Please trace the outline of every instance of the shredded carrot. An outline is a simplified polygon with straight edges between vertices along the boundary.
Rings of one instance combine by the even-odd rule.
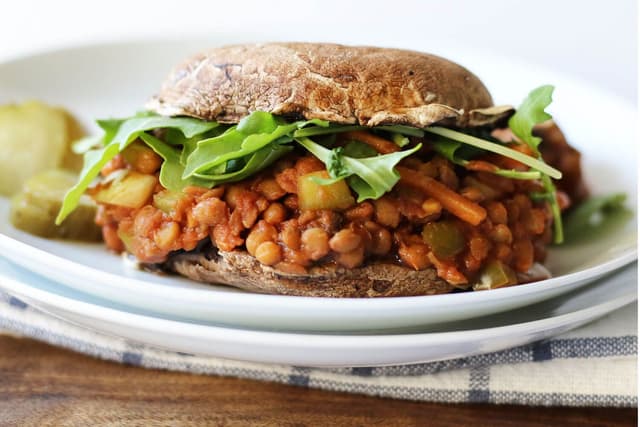
[[[535,157],[535,153],[533,151],[529,146],[524,143],[518,143],[516,144],[510,144],[509,147],[510,148],[516,151],[518,151],[526,155],[531,157]]]
[[[473,171],[490,172],[494,172],[499,169],[497,166],[489,162],[481,160],[472,160],[465,163],[465,169]]]
[[[443,207],[457,217],[473,225],[478,225],[486,218],[487,214],[485,209],[476,203],[469,200],[457,193],[438,181],[417,171],[405,167],[397,166],[396,169],[400,174],[402,182],[407,185],[419,190],[440,202]]]
[[[355,140],[366,144],[372,147],[378,152],[382,154],[387,154],[399,151],[400,147],[393,142],[368,132],[364,131],[352,131],[342,134],[344,139],[351,140]]]
[[[470,286],[466,286],[468,282],[467,278],[456,268],[455,264],[450,263],[446,263],[436,258],[433,252],[429,252],[427,256],[431,263],[436,267],[438,276],[444,279],[449,283],[454,286],[461,289],[466,289]]]
[[[509,128],[498,128],[491,131],[491,136],[508,145],[509,148],[531,157],[536,157],[533,151],[529,146],[518,139]],[[510,169],[525,171],[530,167],[516,160],[500,155],[492,155],[486,157],[501,168]]]

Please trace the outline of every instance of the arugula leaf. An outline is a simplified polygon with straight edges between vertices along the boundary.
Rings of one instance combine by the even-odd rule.
[[[555,87],[549,85],[545,85],[537,88],[530,92],[528,96],[519,107],[514,114],[509,120],[509,127],[517,137],[531,147],[537,153],[539,145],[542,139],[532,134],[533,128],[536,124],[541,123],[552,118],[545,110],[552,101],[552,95]]]
[[[390,134],[392,141],[398,145],[399,147],[403,147],[409,144],[410,142],[409,138],[404,135],[400,133],[394,132],[390,132]]]
[[[77,154],[83,154],[90,150],[99,148],[105,144],[105,141],[110,141],[116,133],[121,125],[126,119],[104,119],[95,121],[104,132],[103,136],[87,136],[80,139],[73,143],[72,147],[72,151]]]
[[[377,155],[378,153],[374,148],[367,144],[359,141],[351,141],[343,147],[343,151],[344,155],[351,157],[358,158],[372,157]]]
[[[224,165],[230,160],[244,157],[253,153],[265,147],[275,141],[281,138],[280,142],[289,142],[293,138],[286,136],[298,126],[296,124],[279,126],[274,129],[256,134],[246,134],[240,131],[236,128],[231,128],[226,132],[220,136],[199,141],[196,148],[187,159],[185,170],[183,177],[187,178],[197,173],[202,173],[213,168],[220,165]]]
[[[316,126],[312,126],[297,130],[293,134],[293,138],[300,137],[307,137],[312,136],[332,134],[366,129],[366,127],[357,125],[334,125],[324,122],[324,124],[319,124]]]
[[[391,132],[398,133],[404,135],[419,137],[424,137],[424,131],[420,129],[408,126],[400,125],[388,125],[386,126],[382,126],[376,127],[376,129]]]
[[[256,111],[240,120],[236,128],[236,130],[246,135],[265,133],[269,133],[273,131],[278,127],[279,123],[273,115],[269,113],[260,111]]]
[[[56,218],[56,225],[60,225],[69,214],[76,208],[79,203],[80,199],[94,178],[97,177],[101,169],[114,157],[120,152],[118,145],[109,145],[101,149],[88,150],[84,155],[84,164],[79,176],[79,181],[70,189],[67,192],[60,210]]]
[[[551,178],[561,179],[562,173],[543,162],[538,147],[542,139],[533,135],[534,126],[551,118],[544,110],[552,101],[553,86],[547,85],[533,90],[509,120],[509,126],[516,137],[529,146],[535,154],[535,158],[511,149],[500,144],[449,129],[437,127],[426,128],[425,131],[488,151],[493,152],[518,161],[536,170],[540,174],[505,170],[496,171],[496,174],[514,179],[540,179],[547,195],[554,219],[554,242],[558,244],[564,240],[560,207],[557,201],[555,186]],[[457,146],[440,146],[441,153],[455,163],[461,164],[465,160],[456,156]]]
[[[433,141],[434,150],[453,163],[464,167],[468,164],[470,159],[481,152],[481,151],[471,146],[465,145],[460,142],[443,139]],[[530,180],[540,179],[542,175],[539,171],[520,171],[512,169],[495,169],[492,173],[501,176],[513,179]]]
[[[321,185],[330,185],[334,183],[350,177],[351,173],[346,167],[343,162],[343,156],[347,156],[357,158],[361,158],[373,156],[377,156],[378,152],[370,146],[364,143],[357,141],[352,141],[342,147],[336,147],[330,151],[329,162],[327,165],[327,170],[329,174],[330,178],[323,178],[315,176],[311,178],[312,181]]]
[[[162,137],[162,141],[178,149],[182,148],[179,161],[182,165],[186,164],[186,159],[191,152],[195,149],[198,141],[204,137],[204,134],[195,136],[187,139],[181,132],[175,129],[165,129]],[[210,137],[217,136],[217,134],[222,133],[222,130],[215,135],[211,135]],[[219,126],[214,130],[220,130],[221,126]]]
[[[165,160],[161,166],[159,177],[160,183],[166,188],[172,191],[179,192],[186,186],[190,185],[204,187],[211,187],[211,184],[205,180],[199,179],[196,177],[192,177],[186,180],[181,179],[184,171],[184,166],[180,161],[180,152],[165,142],[153,136],[143,132],[139,137],[155,152]]]
[[[469,160],[483,153],[483,151],[473,146],[467,145],[460,142],[442,138],[436,138],[432,143],[434,150],[442,156],[453,163],[463,166],[467,164]]]
[[[102,119],[96,120],[96,122],[100,128],[105,132],[103,138],[106,140],[111,140],[116,133],[123,122],[128,119],[121,119],[111,118],[109,119]],[[137,115],[133,117],[138,117]]]
[[[369,158],[356,159],[345,157],[345,162],[355,175],[362,179],[363,182],[360,188],[354,188],[359,193],[358,203],[370,198],[376,199],[392,189],[400,178],[399,173],[395,171],[394,166],[401,160],[417,151],[421,148],[421,144],[411,149]],[[364,184],[371,188],[366,193],[363,188]]]
[[[82,195],[94,179],[98,176],[101,169],[112,159],[138,137],[141,133],[158,128],[174,128],[179,130],[188,138],[201,134],[218,126],[218,122],[208,122],[196,119],[180,117],[176,118],[153,115],[138,115],[128,119],[116,119],[99,121],[99,125],[106,131],[103,137],[104,148],[86,152],[84,156],[84,164],[77,183],[66,194],[61,208],[56,219],[58,225],[76,208]]]
[[[267,167],[284,155],[293,150],[293,147],[289,145],[271,144],[253,153],[248,159],[242,168],[231,172],[227,172],[219,174],[195,174],[194,176],[209,183],[208,187],[222,183],[231,182],[235,182],[249,177],[261,170]]]
[[[327,122],[320,120],[299,121],[289,124],[282,124],[270,113],[256,111],[241,120],[237,126],[230,128],[220,136],[199,141],[195,150],[188,156],[183,177],[187,178],[196,174],[203,174],[207,171],[224,164],[231,160],[245,157],[263,148],[276,141],[281,144],[292,141],[291,133],[309,124],[313,124],[317,126],[328,126]]]
[[[557,190],[550,177],[546,175],[543,175],[541,180],[546,193],[547,193],[549,198],[549,202],[551,209],[554,221],[554,244],[561,244],[564,240],[564,236],[562,219],[561,210],[557,198]]]
[[[246,153],[242,153],[242,145],[245,139],[245,135],[237,130],[234,126],[218,136],[198,141],[195,148],[190,155],[186,158],[185,169],[183,177],[187,178],[201,171],[209,170],[219,165],[225,165],[227,160],[236,157],[241,157],[249,153],[247,149]],[[236,156],[229,156],[229,153],[234,153]],[[218,160],[226,155],[220,162]]]
[[[394,168],[399,161],[421,149],[420,144],[411,149],[388,154],[362,158],[355,158],[344,155],[342,151],[338,149],[330,150],[305,137],[294,139],[325,164],[330,176],[335,179],[350,178],[349,183],[358,194],[358,203],[367,199],[376,199],[392,189],[400,177]],[[353,176],[357,176],[359,180],[350,179]],[[334,175],[336,171],[340,175]]]
[[[160,128],[172,128],[180,130],[186,138],[190,138],[194,136],[205,132],[218,126],[218,122],[208,122],[197,119],[184,117],[168,117],[152,116],[134,117],[122,122],[117,131],[111,140],[105,140],[105,144],[118,144],[122,150],[143,132]],[[107,132],[104,136],[109,136]]]
[[[520,171],[512,169],[497,169],[491,173],[493,173],[500,176],[512,179],[525,180],[535,180],[540,179],[544,176],[538,171]]]
[[[130,118],[102,120],[97,122],[104,132],[103,136],[80,143],[77,149],[85,151],[85,163],[78,182],[67,194],[57,219],[59,223],[74,209],[85,190],[108,162],[135,140],[139,138],[164,159],[160,171],[160,181],[163,186],[176,192],[191,184],[209,188],[218,184],[246,179],[294,149],[290,142],[295,141],[324,162],[329,173],[329,179],[316,178],[326,184],[344,179],[358,195],[358,201],[378,198],[393,188],[400,178],[394,168],[399,161],[420,149],[420,145],[410,149],[380,156],[368,145],[353,140],[343,147],[330,149],[310,139],[309,136],[320,136],[330,147],[337,133],[368,128],[355,125],[337,125],[317,119],[287,123],[284,119],[265,112],[254,112],[234,126],[221,126],[217,123],[182,117],[164,117],[151,113],[139,113]],[[401,148],[410,142],[408,136],[422,137],[427,132],[442,136],[435,144],[436,150],[455,163],[463,165],[480,151],[490,151],[516,159],[537,170],[526,172],[498,169],[497,174],[518,179],[534,179],[545,173],[558,178],[561,173],[543,162],[497,143],[445,128],[433,127],[423,130],[401,125],[375,127],[374,129],[388,133]],[[540,103],[532,102],[528,116],[535,120],[542,116],[536,112]],[[148,132],[157,129],[163,130],[159,139]],[[520,126],[523,130],[527,123],[521,120]]]
[[[538,147],[542,139],[533,135],[533,129],[535,125],[543,122],[552,118],[549,114],[545,112],[545,108],[552,102],[552,95],[555,87],[549,85],[545,85],[534,89],[523,102],[509,121],[509,126],[513,133],[522,141],[528,145],[539,159],[542,158],[540,153]],[[541,180],[546,193],[547,193],[554,220],[554,243],[559,244],[563,242],[564,236],[561,212],[557,199],[557,193],[556,188],[551,178],[559,179],[562,178],[548,173],[542,176]]]
[[[562,173],[558,170],[548,165],[541,160],[524,154],[520,152],[494,142],[490,142],[464,133],[441,127],[434,126],[424,129],[426,131],[458,142],[476,147],[486,151],[493,152],[518,161],[542,173],[558,179],[562,177]]]
[[[363,130],[370,129],[365,126],[355,125],[346,125],[330,124],[326,122],[327,124],[321,127],[319,126],[309,127],[295,131],[292,137],[297,138],[339,133],[351,131]],[[380,126],[375,128],[375,129],[397,134],[420,137],[424,137],[424,132],[419,129],[407,126],[399,125],[391,125],[389,126]]]
[[[343,161],[343,147],[338,147],[338,148],[331,150],[329,156],[329,160],[326,166],[330,176],[334,178],[343,178],[350,175],[349,171]]]
[[[565,236],[567,242],[575,242],[595,234],[609,226],[612,220],[619,219],[624,219],[632,214],[625,206],[626,194],[622,193],[616,193],[607,195],[593,196],[576,207],[565,217]]]
[[[383,194],[376,190],[373,186],[369,184],[363,179],[356,175],[352,175],[346,178],[348,184],[358,195],[358,203],[365,200],[370,199],[374,200],[378,198]]]
[[[87,136],[78,140],[73,143],[71,148],[73,153],[78,154],[83,154],[92,149],[96,149],[101,146],[102,146],[104,138],[101,136]]]

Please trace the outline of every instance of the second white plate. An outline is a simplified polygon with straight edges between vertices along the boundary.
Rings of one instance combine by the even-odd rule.
[[[443,325],[429,332],[391,335],[332,335],[270,332],[212,326],[163,319],[135,312],[129,312],[111,303],[88,297],[84,300],[55,283],[11,265],[0,258],[0,287],[36,306],[59,317],[92,329],[168,350],[247,361],[305,366],[370,366],[418,363],[460,357],[501,350],[539,340],[565,332],[632,302],[637,298],[637,265],[630,266],[608,278],[567,295],[520,310],[483,318]]]

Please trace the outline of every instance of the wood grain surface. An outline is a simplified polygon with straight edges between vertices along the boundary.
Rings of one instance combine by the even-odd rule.
[[[98,360],[31,340],[0,335],[0,425],[5,426],[166,426],[228,426],[262,425],[267,426],[399,426],[403,425],[428,426],[633,426],[637,425],[637,409],[585,408],[549,408],[468,404],[456,405],[402,401],[314,390],[257,381],[150,370]]]

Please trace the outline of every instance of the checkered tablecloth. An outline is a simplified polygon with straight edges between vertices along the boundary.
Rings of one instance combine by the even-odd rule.
[[[498,352],[439,362],[387,367],[327,369],[261,364],[169,352],[92,331],[49,315],[6,293],[0,293],[0,331],[32,338],[99,358],[149,368],[190,372],[198,374],[230,376],[283,383],[307,387],[401,399],[440,402],[477,402],[503,404],[584,406],[637,406],[637,304],[631,304],[584,327],[549,340]]]

